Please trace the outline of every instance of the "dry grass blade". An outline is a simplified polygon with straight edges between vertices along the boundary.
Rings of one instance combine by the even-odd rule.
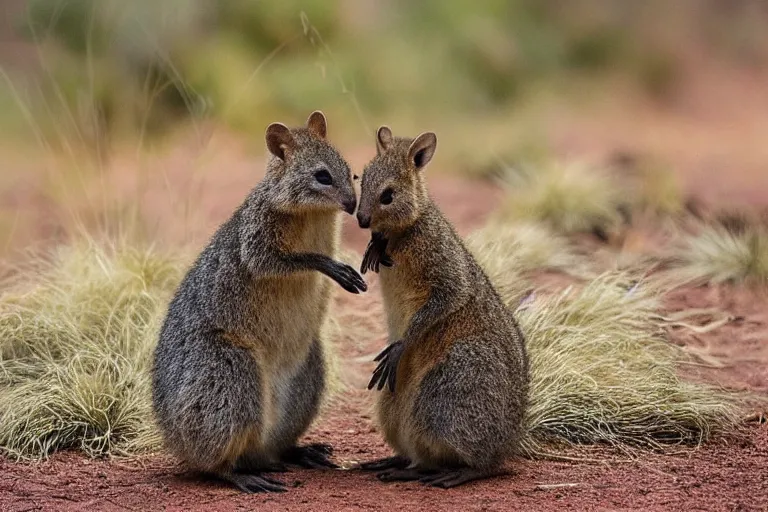
[[[523,449],[530,456],[544,455],[553,443],[591,444],[604,443],[626,451],[636,448],[660,449],[671,443],[698,444],[717,434],[724,434],[736,429],[739,422],[739,401],[736,396],[708,386],[684,381],[677,375],[677,364],[686,359],[686,353],[663,338],[663,320],[658,316],[660,289],[651,282],[636,284],[624,273],[607,273],[588,283],[581,291],[570,288],[559,294],[539,300],[517,314],[528,341],[532,373],[531,404],[527,420],[529,434]]]
[[[181,259],[121,243],[106,247],[90,241],[61,250],[14,273],[5,282],[7,290],[0,300],[0,450],[17,458],[43,458],[59,448],[78,448],[92,456],[138,454],[160,446],[151,417],[149,369],[157,332],[168,301],[186,266]],[[531,405],[524,448],[529,457],[543,455],[555,443],[606,443],[621,448],[658,448],[668,443],[699,443],[715,433],[725,433],[736,426],[740,415],[735,397],[706,386],[681,381],[675,370],[686,354],[663,339],[664,320],[658,313],[659,288],[648,282],[636,283],[630,274],[609,273],[586,283],[582,290],[568,289],[560,294],[533,300],[517,313],[528,340],[532,367]],[[547,260],[551,266],[567,265],[567,261],[552,257],[557,248],[536,257],[515,245],[511,239],[498,238],[499,244],[480,244],[475,250],[498,267],[496,279],[509,279],[504,298],[511,304],[520,292],[520,273]],[[370,323],[370,311],[344,307],[330,322],[331,338],[368,337],[384,334]],[[338,390],[342,382],[334,376],[330,388]],[[344,254],[344,260],[360,260]]]
[[[85,241],[35,261],[6,282],[7,290],[0,298],[0,447],[6,454],[20,458],[42,458],[61,448],[78,448],[93,456],[109,454],[132,454],[158,447],[159,440],[151,420],[149,369],[157,332],[169,298],[181,276],[184,266],[180,259],[148,249],[140,250],[121,244],[105,247],[92,241]]]
[[[575,253],[571,244],[566,238],[555,233],[545,225],[529,222],[519,223],[491,223],[471,234],[466,240],[467,246],[484,269],[507,304],[517,304],[526,291],[528,283],[525,277],[526,273],[537,270],[554,270],[578,277],[587,277],[591,273],[585,259]]]
[[[532,169],[523,168],[519,173],[508,169],[502,180],[509,190],[508,198],[501,212],[501,219],[514,220],[524,219],[545,223],[555,230],[563,233],[588,232],[599,229],[606,233],[612,232],[620,226],[622,219],[619,208],[623,203],[621,189],[608,173],[581,163],[563,164],[554,162]]]
[[[183,258],[147,249],[138,249],[123,241],[107,246],[87,238],[80,243],[31,260],[25,267],[13,269],[3,283],[6,290],[0,297],[0,451],[15,458],[41,459],[60,449],[77,448],[91,456],[140,454],[160,447],[160,438],[152,419],[150,369],[158,332],[170,298],[187,266]],[[329,340],[350,329],[358,319],[343,315],[330,318],[323,335],[329,362],[328,388],[332,395],[343,388],[334,345]]]
[[[732,230],[723,225],[715,223],[709,224],[700,223],[696,228],[696,233],[683,236],[682,241],[669,257],[681,280],[698,283],[714,283],[747,281],[758,284],[768,284],[768,229],[758,224],[747,224],[736,230]]]

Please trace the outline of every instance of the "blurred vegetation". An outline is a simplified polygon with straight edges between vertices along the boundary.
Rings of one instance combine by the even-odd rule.
[[[549,86],[572,93],[578,76],[598,77],[618,73],[628,75],[648,93],[661,98],[673,91],[684,49],[680,41],[702,41],[719,49],[718,53],[752,61],[761,59],[764,35],[756,21],[768,15],[760,1],[683,0],[678,2],[603,0],[471,0],[409,2],[405,0],[269,0],[168,0],[161,2],[146,0],[27,0],[25,13],[15,21],[19,30],[39,45],[42,72],[22,86],[24,103],[33,105],[37,135],[54,145],[65,135],[95,146],[104,145],[115,133],[149,135],[162,133],[183,119],[212,118],[235,129],[258,132],[274,118],[301,118],[316,107],[335,112],[351,134],[372,133],[373,118],[397,119],[406,129],[425,120],[472,118],[513,108],[529,95]]]
[[[725,282],[742,283],[764,287],[768,284],[768,214],[763,218],[753,218],[741,212],[723,214],[713,222],[694,222],[692,232],[682,234],[668,255],[673,269],[681,280],[687,281],[697,284],[717,284]]]
[[[0,453],[16,458],[43,458],[60,449],[79,449],[91,456],[145,452],[159,446],[160,439],[152,420],[149,370],[159,328],[170,297],[179,280],[186,261],[182,258],[150,250],[136,249],[122,241],[109,247],[88,238],[73,246],[61,246],[52,254],[30,255],[24,267],[16,268],[10,276],[3,279],[4,291],[0,296],[0,414],[4,428],[0,430]]]
[[[587,165],[583,162],[565,163],[554,161],[507,170],[501,177],[501,182],[508,188],[508,196],[499,214],[502,218],[515,219],[526,219],[547,224],[556,231],[567,234],[596,231],[607,237],[609,233],[618,229],[623,221],[621,211],[625,207],[626,193],[611,175],[599,168]]]
[[[561,446],[604,444],[630,454],[636,449],[663,451],[668,445],[696,445],[716,436],[738,439],[745,395],[681,379],[676,369],[695,360],[665,338],[667,323],[659,314],[666,281],[639,280],[635,274],[612,272],[590,277],[586,259],[575,254],[565,239],[547,236],[546,227],[530,225],[490,224],[474,234],[469,243],[511,310],[515,310],[528,343],[532,377],[523,453],[530,458],[558,457]],[[133,456],[157,451],[161,445],[151,410],[150,369],[158,332],[170,298],[189,260],[187,254],[139,246],[125,238],[111,243],[86,236],[48,252],[32,254],[0,280],[0,454],[17,459],[41,460],[62,449],[80,450],[89,456]],[[323,339],[328,341],[332,391],[343,389],[343,361],[337,359],[335,347],[371,342],[372,336],[382,339],[380,315],[371,313],[371,304],[357,303],[335,311]],[[573,285],[537,296],[525,273],[536,270],[573,271],[584,268],[584,277]],[[343,260],[359,263],[361,255],[346,253]],[[675,321],[688,320],[689,312],[682,312]]]

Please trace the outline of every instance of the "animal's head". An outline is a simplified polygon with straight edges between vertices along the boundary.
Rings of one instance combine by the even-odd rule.
[[[334,210],[340,208],[350,214],[354,212],[356,205],[356,198],[349,166],[339,153],[327,140],[327,123],[324,114],[316,110],[308,118],[306,127],[290,129],[281,123],[273,123],[266,129],[266,144],[272,156],[267,168],[267,174],[270,179],[274,193],[271,197],[277,207],[282,210],[294,213],[303,213]]]
[[[389,127],[383,126],[378,129],[376,136],[377,154],[365,168],[362,178],[360,204],[357,214],[358,222],[361,228],[369,228],[375,232],[390,233],[405,229],[416,221],[427,199],[427,195],[422,173],[434,155],[437,143],[437,136],[431,132],[425,132],[414,139],[394,137]]]

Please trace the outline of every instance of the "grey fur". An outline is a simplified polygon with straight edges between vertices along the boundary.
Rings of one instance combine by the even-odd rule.
[[[445,360],[439,363],[429,371],[422,382],[414,406],[413,415],[421,427],[439,440],[454,448],[458,456],[456,460],[443,461],[443,465],[464,464],[481,469],[492,469],[501,465],[506,458],[513,454],[520,435],[526,398],[516,377],[510,370],[520,366],[502,338],[489,331],[474,338],[455,341]]]
[[[395,264],[380,269],[381,286],[388,318],[390,344],[401,339],[404,347],[397,369],[397,384],[395,393],[385,388],[379,395],[379,420],[386,438],[398,454],[413,462],[410,469],[401,469],[386,460],[364,465],[364,469],[391,468],[378,476],[384,480],[415,479],[425,469],[446,471],[450,468],[465,468],[464,473],[436,483],[446,487],[496,473],[504,460],[518,449],[528,399],[529,371],[524,337],[515,319],[457,233],[429,196],[423,178],[423,170],[434,152],[437,138],[429,132],[415,139],[395,138],[387,129],[380,129],[377,139],[378,154],[367,166],[363,175],[358,220],[387,239],[387,254]],[[390,204],[380,204],[381,191],[395,190]],[[415,159],[415,151],[425,151]]]
[[[304,363],[295,374],[286,389],[291,391],[277,394],[278,410],[285,412],[279,417],[275,430],[283,434],[274,440],[276,448],[280,451],[290,448],[295,442],[307,429],[316,416],[326,382],[325,363],[322,344],[319,340],[315,340]]]
[[[326,365],[321,340],[332,284],[321,272],[355,293],[366,289],[361,277],[350,267],[335,260],[340,229],[337,211],[354,206],[355,198],[348,164],[324,138],[324,117],[316,112],[309,121],[321,124],[319,129],[278,127],[279,145],[273,138],[270,147],[285,157],[272,156],[265,177],[251,192],[229,220],[220,227],[185,276],[169,306],[167,317],[161,330],[152,373],[154,411],[168,449],[195,469],[228,479],[245,490],[276,490],[273,480],[235,476],[234,470],[255,472],[278,463],[315,418],[325,386]],[[326,169],[333,178],[333,185],[321,186],[314,176],[318,169]]]

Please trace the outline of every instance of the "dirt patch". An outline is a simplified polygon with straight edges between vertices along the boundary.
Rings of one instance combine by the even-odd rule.
[[[333,511],[346,510],[564,510],[765,510],[768,494],[768,426],[753,426],[747,440],[737,446],[718,443],[696,450],[682,450],[676,455],[649,455],[636,462],[623,461],[597,449],[592,455],[601,463],[578,463],[515,461],[509,464],[510,474],[452,490],[432,489],[414,483],[382,484],[371,475],[355,471],[296,471],[276,476],[296,487],[280,495],[244,495],[226,486],[189,473],[179,464],[165,457],[154,457],[134,462],[94,461],[72,454],[62,454],[43,464],[18,464],[0,461],[0,509],[10,511],[35,510],[193,510],[222,511],[252,509]],[[365,412],[370,404],[370,395],[361,391],[349,391],[339,405],[307,437],[308,441],[319,440],[334,443],[338,461],[359,461],[387,455],[388,451]]]
[[[755,422],[748,424],[744,442],[714,442],[698,449],[682,448],[673,454],[648,454],[632,462],[596,447],[587,454],[597,462],[550,462],[518,460],[509,463],[510,474],[447,491],[412,483],[382,484],[371,475],[353,471],[296,471],[277,476],[297,486],[281,495],[243,495],[229,487],[188,473],[178,462],[161,454],[138,461],[90,460],[74,453],[62,453],[41,464],[19,464],[0,459],[0,511],[42,510],[376,510],[768,510],[768,426]],[[609,106],[598,116],[558,116],[557,128],[551,136],[559,153],[610,155],[615,149],[662,155],[679,174],[687,188],[708,200],[740,198],[754,205],[766,204],[764,121],[748,97],[765,104],[762,85],[767,80],[731,80],[727,85],[717,76],[711,78],[718,94],[700,90],[678,109],[646,104]],[[74,209],[79,202],[92,211],[113,204],[133,204],[150,230],[150,238],[170,247],[188,243],[198,249],[219,223],[229,216],[262,173],[263,158],[223,136],[204,143],[196,140],[151,163],[116,158],[104,180],[68,202]],[[666,299],[669,312],[690,308],[716,308],[727,312],[733,319],[721,328],[703,334],[682,328],[671,331],[672,341],[709,357],[705,365],[684,369],[691,377],[765,395],[768,390],[768,300],[763,293],[726,286],[679,290]],[[384,327],[376,277],[371,275],[369,292],[359,297],[338,294],[336,307],[343,313],[362,310],[372,318],[370,331],[362,338],[343,329],[335,345],[341,356],[346,391],[339,395],[305,440],[333,443],[338,462],[362,461],[390,454],[372,420],[373,394],[363,390],[373,367],[369,360],[384,346]],[[28,172],[28,179],[3,187],[13,191],[0,199],[15,227],[8,243],[18,248],[42,237],[55,237],[62,215],[38,192],[43,173]],[[428,178],[431,194],[464,236],[483,222],[500,201],[503,193],[491,185],[465,182],[431,173]],[[345,216],[343,239],[348,247],[362,253],[369,236]],[[346,154],[356,173],[372,155],[372,147]],[[714,96],[730,99],[724,114],[702,110]],[[647,246],[646,238],[627,242],[624,247]],[[540,276],[539,286],[551,280]]]
[[[736,443],[715,442],[698,449],[682,448],[673,454],[651,454],[630,462],[605,449],[591,448],[587,456],[598,462],[576,462],[510,461],[508,475],[450,490],[428,488],[416,483],[384,484],[360,471],[295,471],[276,476],[295,486],[283,495],[243,495],[229,487],[190,473],[176,461],[160,454],[138,461],[90,460],[73,453],[60,453],[48,462],[27,465],[0,460],[0,509],[11,511],[34,510],[145,510],[151,509],[224,511],[249,509],[334,511],[341,510],[544,510],[606,510],[629,509],[658,510],[765,510],[768,496],[768,425],[750,423],[744,441]],[[741,389],[763,392],[768,388],[768,353],[765,349],[768,301],[762,293],[725,286],[682,290],[668,297],[668,310],[717,307],[729,313],[733,320],[717,330],[699,335],[683,328],[672,332],[673,341],[694,348],[704,348],[715,357],[719,366],[701,368],[700,378]],[[353,334],[343,331],[336,345],[342,359],[347,390],[337,397],[305,440],[331,442],[336,448],[335,460],[345,464],[388,455],[390,451],[375,428],[371,414],[373,394],[363,390],[373,367],[369,359],[384,345],[384,330],[376,276],[370,276],[371,289],[361,297],[337,294],[337,311],[364,310],[377,321],[365,340],[353,339]],[[491,187],[440,179],[431,181],[432,194],[464,234],[483,222],[501,196]],[[361,252],[367,239],[362,231],[347,223],[344,234],[351,247]]]
[[[725,285],[680,290],[671,292],[665,301],[670,312],[689,310],[714,311],[713,315],[703,314],[702,320],[718,321],[728,315],[728,323],[710,332],[702,334],[686,328],[672,329],[671,340],[685,347],[691,354],[704,356],[700,365],[687,368],[687,373],[730,388],[754,392],[765,395],[768,391],[768,291]]]

